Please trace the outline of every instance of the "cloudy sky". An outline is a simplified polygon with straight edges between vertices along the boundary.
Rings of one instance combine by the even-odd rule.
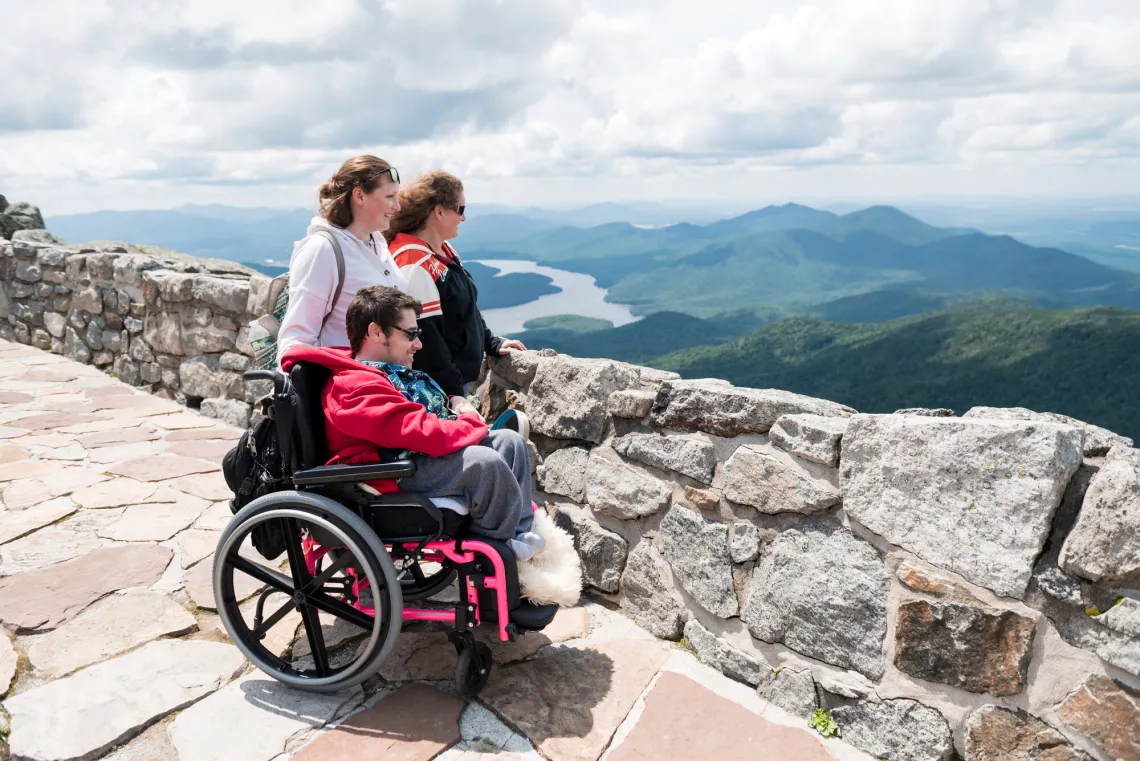
[[[1140,3],[1132,0],[539,0],[2,0],[5,31],[0,39],[0,194],[39,204],[48,215],[112,208],[166,208],[190,202],[277,206],[313,205],[317,187],[345,157],[366,151],[385,157],[407,174],[444,166],[465,179],[469,203],[589,203],[608,200],[732,199],[749,203],[812,199],[895,200],[924,196],[1140,196]]]

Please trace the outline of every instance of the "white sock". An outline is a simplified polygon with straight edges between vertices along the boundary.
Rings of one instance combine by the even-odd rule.
[[[534,549],[527,543],[518,539],[512,538],[507,541],[508,546],[516,556],[518,561],[525,561],[531,559],[534,554]]]
[[[516,539],[527,544],[533,549],[535,553],[540,553],[544,551],[546,547],[546,542],[544,538],[536,532],[529,531],[517,536]]]

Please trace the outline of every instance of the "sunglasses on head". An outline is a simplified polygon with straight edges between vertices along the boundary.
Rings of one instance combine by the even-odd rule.
[[[393,183],[400,183],[400,179],[399,174],[395,167],[391,166],[387,168],[379,171],[376,176],[377,180],[385,174],[389,175]]]
[[[409,341],[415,341],[423,332],[423,330],[419,328],[411,329],[405,329],[399,326],[395,326],[396,329],[404,333],[407,337]]]

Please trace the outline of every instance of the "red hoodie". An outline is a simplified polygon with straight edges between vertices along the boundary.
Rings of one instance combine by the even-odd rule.
[[[380,462],[380,449],[406,449],[433,457],[446,455],[478,443],[488,434],[488,428],[480,416],[474,412],[462,414],[455,420],[444,420],[428,412],[424,406],[409,400],[396,390],[383,372],[353,359],[350,348],[314,347],[295,344],[281,358],[281,366],[286,372],[299,361],[317,363],[331,370],[332,376],[323,390],[322,397],[330,464],[367,464]],[[368,484],[382,493],[397,491],[396,481],[376,481]]]

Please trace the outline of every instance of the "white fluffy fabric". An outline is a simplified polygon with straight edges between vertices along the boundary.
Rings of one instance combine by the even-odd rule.
[[[539,509],[534,515],[533,530],[545,539],[546,547],[543,552],[535,554],[532,559],[518,564],[518,573],[521,593],[535,604],[556,604],[563,608],[577,605],[582,587],[581,562],[570,535],[554,524],[544,509]]]

